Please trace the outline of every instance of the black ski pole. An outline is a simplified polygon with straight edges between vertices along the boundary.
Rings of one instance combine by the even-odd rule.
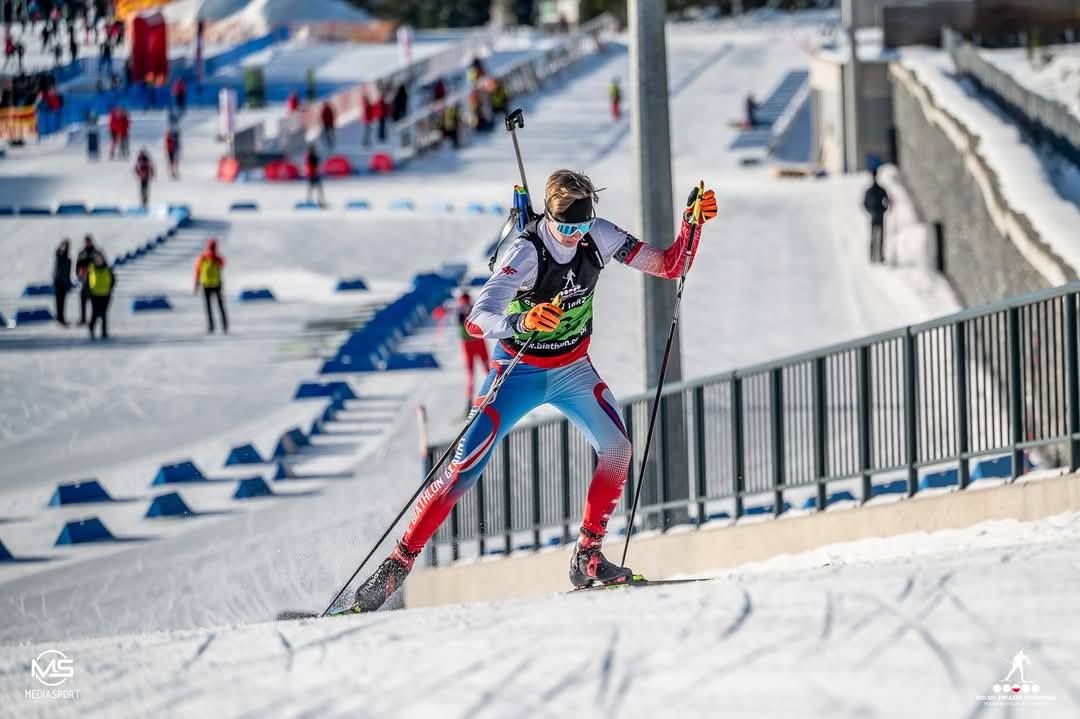
[[[704,183],[700,180],[697,190],[691,222],[691,229],[684,256],[681,275],[676,295],[671,323],[659,375],[656,391],[651,410],[645,446],[642,457],[640,470],[633,493],[633,499],[620,566],[625,567],[630,540],[633,532],[635,516],[652,441],[653,434],[675,332],[679,317],[682,296],[695,237],[700,227],[700,206],[701,196],[704,191]]]
[[[529,211],[532,215],[531,198],[518,142],[516,135],[516,128],[524,128],[523,110],[518,107],[505,116],[505,126],[507,131],[511,133],[514,149],[523,187],[529,199]]]
[[[494,401],[500,388],[520,361],[526,351],[533,343],[537,337],[538,331],[533,331],[529,338],[511,360],[504,371],[495,379],[479,405],[475,407],[463,428],[429,470],[423,481],[346,582],[318,617],[324,617],[334,605],[389,535],[397,524],[432,480],[448,457],[486,407]],[[552,304],[560,305],[560,294],[552,299]]]

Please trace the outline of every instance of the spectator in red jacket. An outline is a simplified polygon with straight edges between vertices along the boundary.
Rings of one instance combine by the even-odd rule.
[[[296,90],[292,90],[288,96],[286,102],[286,108],[288,113],[291,114],[297,112],[300,104],[299,94]]]
[[[119,146],[120,140],[122,133],[122,110],[118,107],[114,107],[109,111],[108,118],[108,124],[110,137],[109,156],[109,160],[114,159]]]
[[[178,165],[180,142],[179,131],[177,127],[173,126],[168,129],[165,136],[165,149],[171,178],[175,180],[179,179],[178,172]]]
[[[134,173],[138,180],[140,188],[141,207],[146,208],[148,204],[149,194],[149,185],[155,174],[154,167],[146,148],[142,148],[137,157],[134,169]]]
[[[369,146],[371,141],[371,127],[376,118],[375,102],[371,98],[369,88],[365,86],[361,92],[361,118],[364,126],[363,143],[364,146]]]
[[[321,123],[323,131],[323,138],[327,146],[327,150],[332,150],[334,145],[335,115],[334,111],[329,102],[324,102],[321,108],[320,113]]]

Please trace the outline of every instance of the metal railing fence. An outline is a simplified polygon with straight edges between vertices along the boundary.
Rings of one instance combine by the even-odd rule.
[[[804,508],[821,511],[838,498],[864,502],[881,493],[915,494],[922,488],[953,484],[963,491],[972,481],[971,463],[1001,454],[1013,479],[1026,471],[1026,451],[1039,449],[1045,463],[1080,467],[1080,373],[1077,350],[1079,281],[780,360],[665,387],[653,446],[658,455],[646,474],[635,529],[667,529],[672,517],[689,516],[691,524],[752,514],[780,514],[791,508],[790,492],[806,495]],[[573,541],[596,456],[584,437],[564,417],[518,426],[495,448],[480,481],[459,502],[437,534],[431,562],[457,559],[463,546],[473,541],[480,555]],[[634,447],[643,447],[652,391],[619,402]],[[609,529],[624,532],[632,483],[638,474],[640,458],[634,456],[624,494]],[[688,476],[666,476],[665,453],[682,443],[690,459]],[[671,412],[684,411],[685,437],[664,432]],[[669,499],[663,489],[687,483],[689,499]],[[845,482],[851,491],[830,493],[830,484]],[[446,446],[429,446],[429,461],[434,461]]]

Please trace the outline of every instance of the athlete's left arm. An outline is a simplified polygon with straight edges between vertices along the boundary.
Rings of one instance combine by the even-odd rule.
[[[711,189],[702,194],[700,222],[695,225],[689,221],[696,195],[695,190],[683,215],[680,231],[673,244],[665,250],[641,241],[610,223],[605,222],[602,227],[599,220],[593,234],[598,234],[597,243],[601,248],[614,247],[611,257],[626,265],[643,272],[666,279],[678,279],[682,274],[687,244],[694,232],[694,242],[691,248],[688,269],[692,264],[700,241],[701,229],[706,221],[716,216],[717,210],[715,195]]]

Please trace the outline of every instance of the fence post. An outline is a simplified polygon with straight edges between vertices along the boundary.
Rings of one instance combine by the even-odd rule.
[[[1062,298],[1064,303],[1065,344],[1066,397],[1068,414],[1067,425],[1069,435],[1068,450],[1070,472],[1076,472],[1080,467],[1080,416],[1080,367],[1078,369],[1077,294],[1071,292]]]
[[[907,493],[909,497],[914,495],[917,488],[918,434],[917,395],[917,365],[916,338],[908,327],[904,337],[904,392],[905,414],[905,439],[907,462]]]
[[[533,426],[530,431],[532,463],[531,472],[532,498],[532,517],[534,541],[534,550],[539,550],[541,545],[540,526],[542,514],[541,510],[540,464],[541,460],[539,426]]]
[[[627,480],[624,486],[624,492],[626,520],[629,521],[635,487],[635,463],[632,455],[631,461],[628,467],[628,475]],[[634,440],[633,415],[633,404],[631,403],[625,406],[623,414],[626,432],[633,446]],[[627,525],[627,532],[631,532],[632,528]]]
[[[456,562],[460,557],[460,529],[458,508],[455,504],[451,512],[451,558],[452,562]]]
[[[968,453],[970,449],[969,442],[969,417],[967,371],[966,323],[962,320],[954,324],[953,352],[955,364],[956,386],[957,418],[958,479],[960,490],[965,488],[970,484],[969,462]]]
[[[560,478],[563,526],[563,544],[569,543],[571,538],[570,529],[571,514],[570,509],[571,496],[570,483],[569,452],[570,448],[569,437],[569,423],[568,419],[562,419],[559,426],[560,434]]]
[[[733,520],[737,520],[743,513],[743,494],[745,483],[744,468],[742,419],[742,378],[735,374],[732,379],[731,394],[731,419],[732,425],[731,432],[734,507]]]
[[[782,368],[776,368],[770,371],[770,412],[773,488],[774,499],[773,510],[774,517],[783,513],[783,491],[785,466],[784,465],[784,434],[782,405],[783,401],[783,379]]]
[[[1009,416],[1012,474],[1014,480],[1022,473],[1023,451],[1018,445],[1023,439],[1023,404],[1020,340],[1019,307],[1010,307],[1007,311],[1007,343],[1009,378]]]
[[[814,359],[813,393],[814,461],[814,468],[817,493],[817,511],[823,511],[826,507],[827,498],[825,477],[828,471],[827,462],[828,423],[826,386],[827,382],[826,361],[824,357],[819,357]]]
[[[506,555],[510,554],[513,548],[512,543],[512,529],[513,525],[512,516],[513,511],[511,465],[511,436],[507,435],[504,439],[502,446],[501,460],[503,480],[503,504],[505,543]]]
[[[870,476],[872,439],[871,376],[870,345],[859,346],[857,358],[858,392],[859,456],[861,491],[861,499],[863,503],[870,499],[872,491],[871,474]]]
[[[697,512],[698,528],[704,523],[707,515],[706,510],[705,498],[708,492],[707,487],[707,478],[705,428],[704,393],[704,385],[698,385],[694,390],[694,417],[693,426],[695,442],[695,457]]]
[[[478,478],[476,489],[477,495],[477,510],[478,538],[479,552],[481,557],[485,554],[486,548],[486,541],[485,537],[486,529],[486,509],[484,485],[484,480],[489,474],[487,470]]]

